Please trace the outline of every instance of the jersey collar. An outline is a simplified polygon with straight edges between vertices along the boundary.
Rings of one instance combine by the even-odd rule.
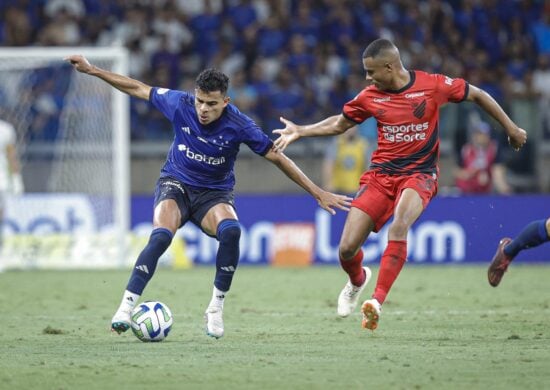
[[[410,80],[405,86],[397,90],[385,90],[384,92],[390,93],[393,94],[397,94],[401,93],[410,88],[414,84],[416,76],[416,74],[413,70],[409,70]]]

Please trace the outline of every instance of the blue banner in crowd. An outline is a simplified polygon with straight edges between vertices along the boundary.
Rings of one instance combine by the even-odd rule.
[[[410,231],[408,243],[408,259],[410,263],[425,264],[437,264],[486,263],[490,261],[501,238],[507,236],[513,237],[529,222],[550,217],[550,196],[498,196],[436,197]],[[334,216],[321,209],[311,197],[298,195],[241,195],[236,197],[237,210],[243,230],[241,240],[241,264],[268,264],[273,256],[273,241],[277,226],[291,224],[310,225],[314,228],[313,241],[313,262],[319,264],[338,264],[338,244],[347,213],[340,211]],[[187,223],[177,234],[184,239],[187,254],[195,264],[214,264],[217,242],[204,234],[191,223]],[[134,197],[132,203],[132,226],[134,230],[144,232],[151,228],[153,201],[152,197]],[[378,263],[386,246],[388,222],[381,232],[371,234],[363,246],[365,263]],[[550,261],[550,244],[523,251],[516,259],[522,262],[533,262]]]

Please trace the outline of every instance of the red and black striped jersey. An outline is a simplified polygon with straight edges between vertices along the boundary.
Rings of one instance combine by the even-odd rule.
[[[431,74],[420,71],[410,71],[410,82],[401,89],[393,91],[383,91],[372,85],[365,88],[352,100],[344,104],[343,115],[348,119],[359,124],[372,116],[377,120],[378,138],[378,146],[371,159],[370,169],[384,173],[394,175],[417,173],[438,173],[439,143],[439,108],[447,102],[460,102],[468,97],[468,84],[464,79],[458,78],[454,79],[440,74]]]

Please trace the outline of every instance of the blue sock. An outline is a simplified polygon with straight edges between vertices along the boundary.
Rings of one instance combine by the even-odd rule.
[[[545,242],[550,240],[546,230],[546,220],[533,221],[525,227],[514,240],[511,241],[503,250],[505,254],[511,257],[515,257],[521,250],[535,247]]]
[[[126,289],[131,292],[136,294],[141,295],[144,289],[154,274],[159,258],[169,246],[174,236],[170,230],[163,228],[155,228],[151,234],[148,243],[140,254],[136,262],[128,283]]]
[[[229,291],[234,273],[237,267],[240,253],[239,250],[239,243],[241,232],[240,224],[237,220],[229,219],[225,219],[219,223],[216,236],[219,242],[219,246],[216,258],[216,272],[214,284],[217,289],[225,292]]]

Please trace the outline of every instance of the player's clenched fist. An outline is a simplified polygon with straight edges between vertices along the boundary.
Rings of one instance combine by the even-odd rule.
[[[93,67],[85,57],[81,55],[70,55],[72,56],[65,57],[64,60],[67,61],[72,64],[77,71],[84,73],[89,73]]]
[[[517,151],[526,143],[527,139],[527,134],[525,130],[520,128],[518,128],[516,132],[509,134],[508,138],[509,142],[513,149]]]

